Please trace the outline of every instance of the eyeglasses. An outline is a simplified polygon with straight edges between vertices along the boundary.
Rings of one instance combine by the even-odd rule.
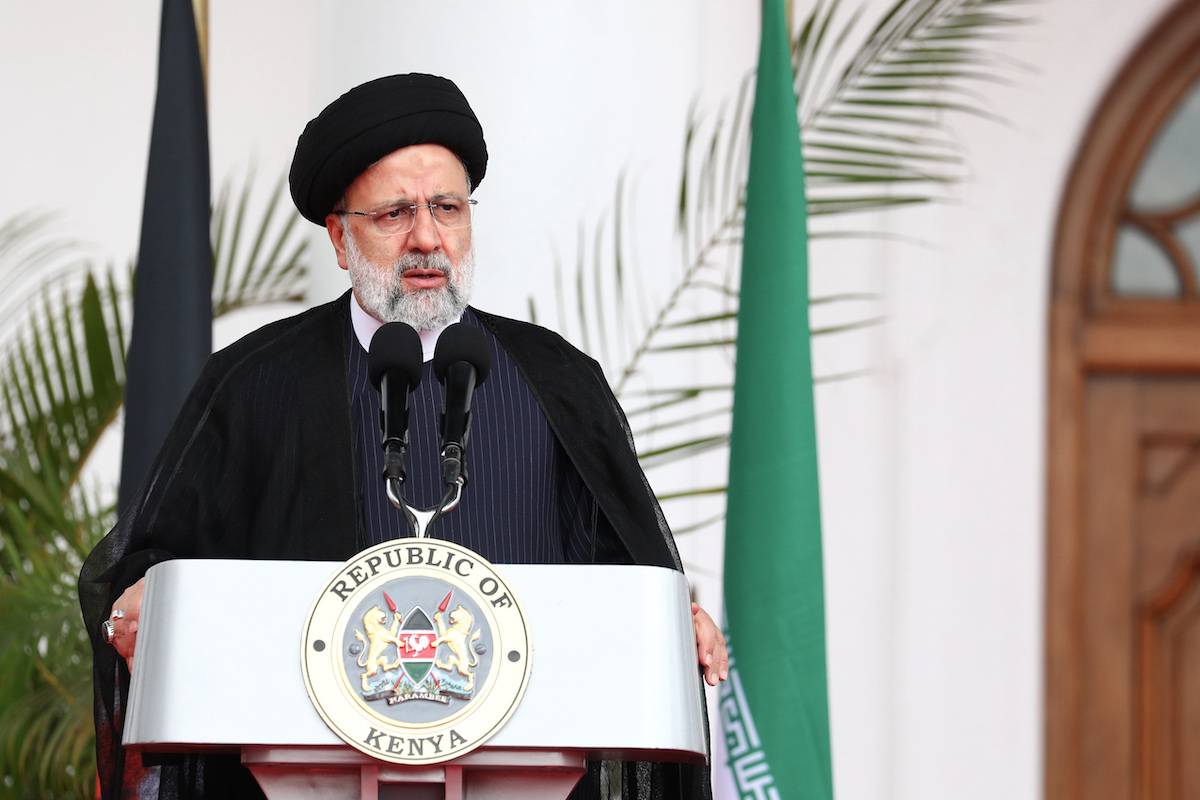
[[[413,229],[420,209],[428,208],[434,220],[440,227],[448,229],[459,229],[471,226],[471,206],[477,205],[477,200],[456,196],[441,196],[428,203],[408,203],[391,206],[375,211],[360,211],[342,210],[334,212],[369,218],[377,235],[390,236],[406,234]]]

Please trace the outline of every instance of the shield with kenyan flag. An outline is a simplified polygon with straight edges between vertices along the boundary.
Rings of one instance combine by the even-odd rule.
[[[428,674],[434,660],[436,651],[435,641],[437,634],[429,617],[420,606],[412,609],[402,623],[398,638],[401,644],[398,648],[402,670],[408,676],[415,686],[420,686]]]

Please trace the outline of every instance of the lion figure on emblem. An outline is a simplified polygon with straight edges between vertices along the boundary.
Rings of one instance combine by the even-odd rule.
[[[366,635],[356,629],[354,633],[356,639],[365,646],[357,661],[357,665],[365,670],[361,677],[362,692],[370,692],[369,682],[382,670],[387,671],[397,668],[401,662],[399,654],[402,644],[398,637],[401,621],[399,613],[394,613],[391,628],[387,627],[387,614],[377,606],[372,606],[363,616],[362,620]],[[397,649],[397,658],[393,661],[388,661],[385,656],[385,651],[394,644]]]
[[[465,678],[467,691],[472,691],[474,684],[474,668],[479,664],[471,647],[480,637],[480,630],[472,630],[473,616],[463,605],[459,605],[449,613],[449,626],[443,623],[443,612],[434,613],[434,620],[439,633],[432,646],[445,645],[451,655],[445,663],[435,658],[435,666],[448,672],[456,671]]]

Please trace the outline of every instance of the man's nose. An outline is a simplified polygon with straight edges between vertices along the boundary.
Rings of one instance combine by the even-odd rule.
[[[409,232],[408,244],[411,249],[425,253],[432,252],[441,246],[440,232],[429,207],[417,207],[413,230]]]

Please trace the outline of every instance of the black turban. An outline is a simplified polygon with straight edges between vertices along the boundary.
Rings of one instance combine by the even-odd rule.
[[[421,73],[383,77],[358,86],[339,97],[308,123],[299,138],[289,174],[290,192],[303,217],[321,226],[349,185],[368,167],[391,152],[410,145],[429,143],[445,146],[464,162],[472,187],[478,186],[486,172],[487,152],[480,123],[457,85],[445,78]]]

